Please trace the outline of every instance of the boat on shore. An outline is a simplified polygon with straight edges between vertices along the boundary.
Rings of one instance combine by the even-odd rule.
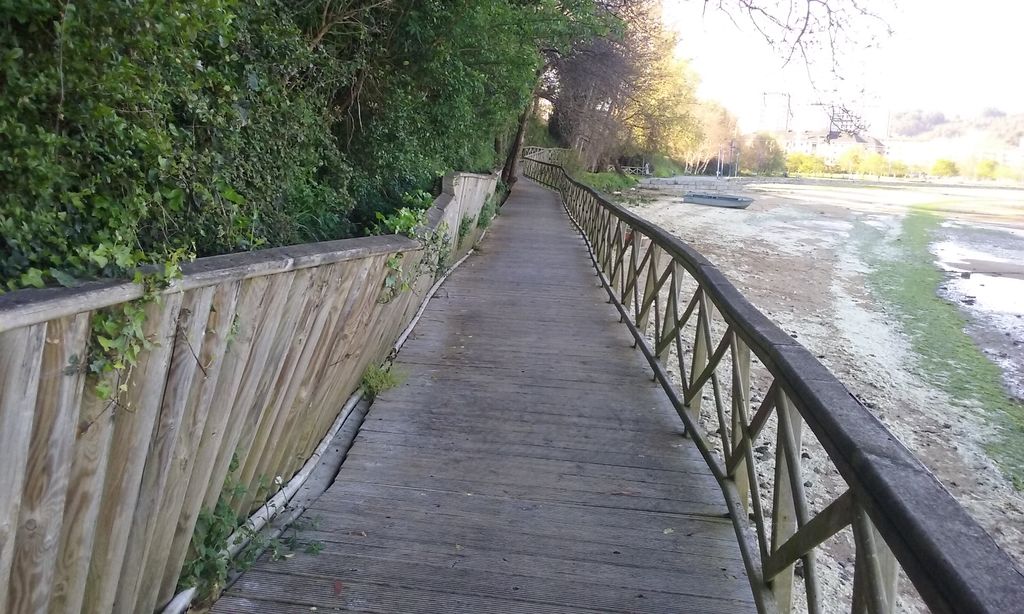
[[[753,202],[753,198],[721,194],[715,194],[695,192],[687,192],[683,197],[683,202],[688,203],[730,208],[741,209],[745,209]]]

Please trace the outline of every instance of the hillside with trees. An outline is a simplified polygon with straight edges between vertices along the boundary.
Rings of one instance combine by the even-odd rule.
[[[979,116],[972,118],[950,118],[940,112],[930,112],[918,110],[894,113],[890,119],[889,132],[895,137],[911,137],[922,140],[942,138],[954,138],[974,134],[979,134],[992,140],[1016,148],[1024,138],[1024,114],[1008,114],[998,109],[990,108],[983,111]]]

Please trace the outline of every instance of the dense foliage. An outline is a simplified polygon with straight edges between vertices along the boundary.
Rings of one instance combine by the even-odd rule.
[[[0,289],[73,282],[87,276],[118,276],[141,263],[355,235],[371,231],[381,210],[387,214],[403,205],[402,195],[432,186],[439,175],[451,169],[488,170],[496,164],[496,151],[530,98],[544,47],[570,42],[589,26],[588,2],[458,0],[454,1],[364,0],[351,2],[267,0],[99,0],[59,3],[46,0],[0,1],[0,217]]]

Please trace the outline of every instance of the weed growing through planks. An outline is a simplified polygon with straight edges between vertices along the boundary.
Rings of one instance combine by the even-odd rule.
[[[476,224],[476,217],[472,216],[464,216],[460,221],[458,232],[458,239],[457,246],[460,251],[463,247],[464,241]]]
[[[497,205],[498,199],[497,193],[494,193],[486,198],[481,208],[477,222],[477,226],[482,230],[486,230],[491,224],[498,211]]]
[[[376,365],[371,365],[364,373],[362,380],[362,385],[365,393],[371,402],[382,392],[396,387],[402,383],[405,379],[405,374],[394,368],[386,369]]]
[[[321,521],[318,517],[298,519],[277,537],[270,538],[265,531],[254,531],[244,517],[236,516],[231,506],[232,500],[245,494],[248,489],[233,477],[239,466],[238,456],[234,455],[229,466],[228,476],[214,509],[202,508],[197,520],[190,548],[190,555],[182,569],[178,582],[178,591],[195,586],[198,590],[196,601],[197,607],[208,606],[215,600],[225,585],[230,571],[250,569],[262,552],[268,552],[270,559],[275,561],[290,558],[299,550],[314,555],[319,554],[325,546],[320,540],[301,540],[300,533],[305,530],[317,530]],[[247,545],[232,562],[227,553],[230,537],[239,531],[238,543],[248,541]],[[258,481],[258,491],[269,491],[270,482],[262,475]],[[278,488],[283,487],[283,481],[279,476],[271,483]],[[263,506],[270,506],[269,500]]]
[[[209,603],[217,595],[227,580],[230,564],[226,551],[230,537],[242,522],[235,514],[230,504],[232,499],[245,493],[247,489],[232,477],[239,466],[239,459],[235,454],[231,460],[227,477],[214,509],[203,508],[199,514],[190,546],[190,555],[183,566],[178,582],[178,591],[195,586],[198,590],[197,603]]]

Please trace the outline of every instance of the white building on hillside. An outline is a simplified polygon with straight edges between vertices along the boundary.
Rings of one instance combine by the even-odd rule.
[[[800,132],[790,132],[775,136],[787,153],[801,153],[817,156],[824,159],[827,164],[835,164],[844,153],[852,149],[860,149],[865,155],[873,153],[886,154],[886,147],[881,141],[874,137],[866,135],[858,135],[854,136],[845,134],[829,139],[829,133],[821,131],[804,131]]]

